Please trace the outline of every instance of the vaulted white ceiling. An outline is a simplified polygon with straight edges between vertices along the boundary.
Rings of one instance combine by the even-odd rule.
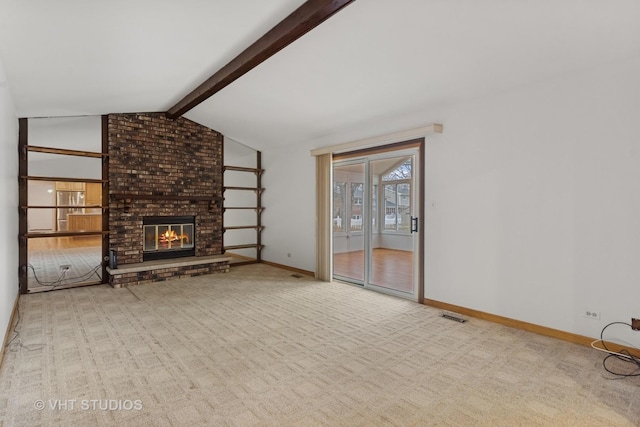
[[[185,115],[238,141],[259,149],[293,143],[336,143],[430,124],[440,107],[512,89],[640,54],[640,0],[358,0]],[[0,0],[0,54],[19,117],[61,116],[166,110],[304,2],[300,0],[112,0],[108,1],[66,0]]]

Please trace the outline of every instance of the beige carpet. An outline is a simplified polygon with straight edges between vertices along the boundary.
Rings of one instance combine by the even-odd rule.
[[[197,425],[388,426],[434,425],[467,426],[632,426],[640,424],[640,378],[610,380],[601,367],[602,355],[595,350],[473,319],[463,324],[441,318],[439,310],[343,284],[317,282],[308,277],[296,278],[289,272],[262,265],[235,267],[230,273],[176,280],[115,290],[103,285],[21,296],[19,338],[9,347],[0,374],[0,426],[68,425],[187,426]]]
[[[102,246],[87,246],[80,247],[30,250],[28,254],[28,288],[30,292],[55,287],[68,286],[85,283],[95,283],[101,281]],[[70,267],[64,275],[60,267],[65,265]]]

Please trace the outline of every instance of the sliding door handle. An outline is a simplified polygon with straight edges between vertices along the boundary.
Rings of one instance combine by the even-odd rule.
[[[410,231],[411,233],[418,232],[418,217],[415,217],[411,216],[411,227]]]

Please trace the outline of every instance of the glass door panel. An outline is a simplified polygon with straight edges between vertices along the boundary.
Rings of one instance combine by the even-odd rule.
[[[414,250],[416,234],[411,232],[412,218],[416,216],[413,202],[414,198],[412,191],[414,187],[414,155],[407,155],[399,156],[387,153],[387,157],[370,161],[370,181],[377,184],[371,187],[371,200],[380,200],[380,204],[371,204],[371,217],[385,218],[381,228],[372,227],[370,236],[371,248],[369,256],[369,279],[368,284],[372,286],[413,295],[415,290],[414,265]]]
[[[334,276],[339,279],[359,284],[364,284],[365,278],[365,198],[365,163],[361,161],[356,162],[336,163],[333,170],[333,256]]]

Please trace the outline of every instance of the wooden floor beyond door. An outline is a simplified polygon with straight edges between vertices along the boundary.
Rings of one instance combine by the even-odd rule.
[[[405,292],[413,292],[413,252],[380,248],[372,250],[372,267],[370,283],[374,285]],[[364,268],[364,255],[363,251],[355,251],[335,254],[334,255],[334,275],[338,276],[363,280]]]

